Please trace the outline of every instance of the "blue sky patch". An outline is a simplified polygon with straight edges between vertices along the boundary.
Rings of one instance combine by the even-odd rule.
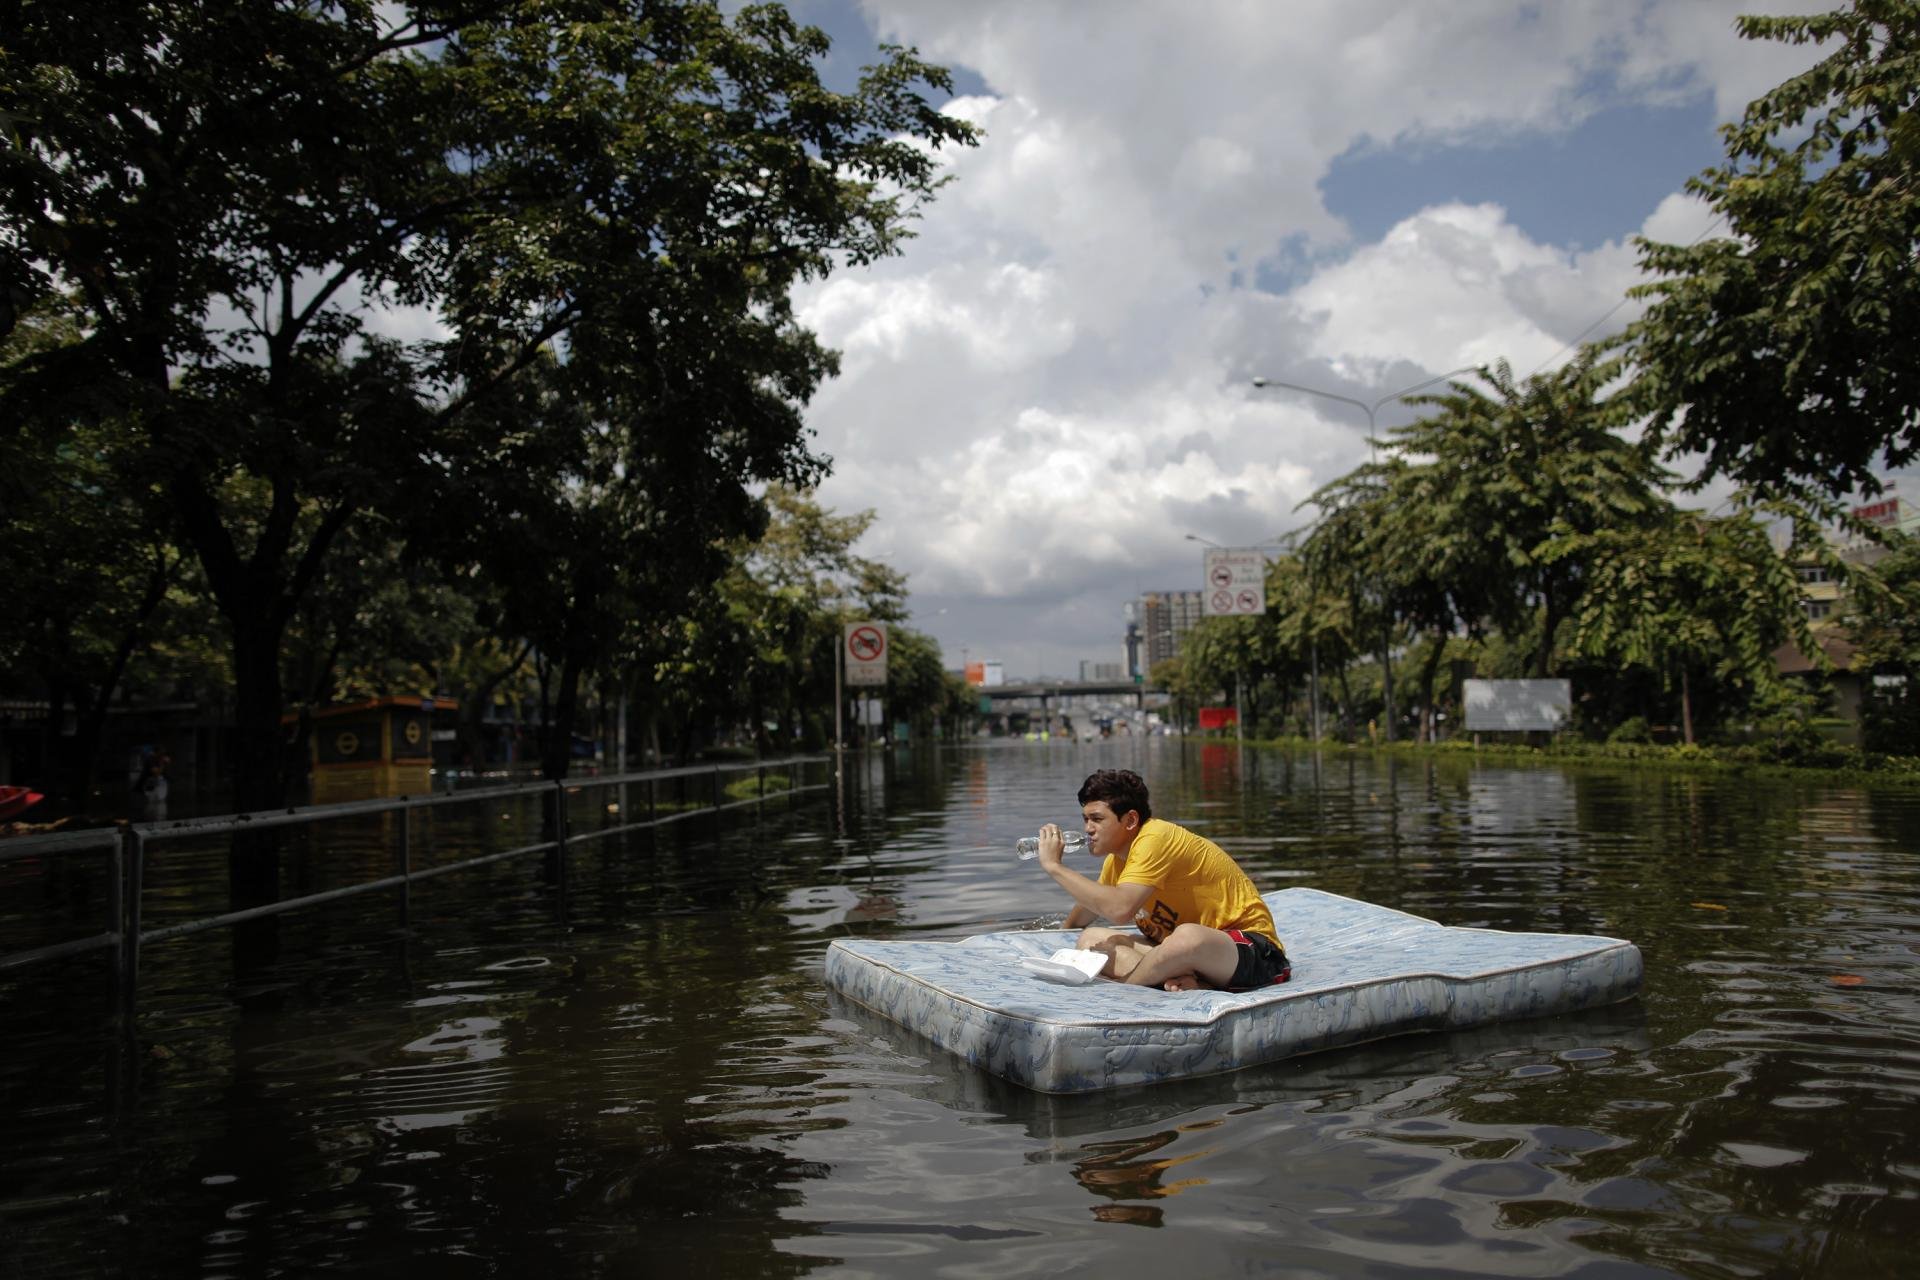
[[[1399,221],[1425,208],[1450,202],[1499,204],[1511,222],[1538,243],[1585,250],[1635,232],[1665,197],[1680,189],[1687,178],[1724,159],[1710,98],[1704,96],[1678,107],[1625,104],[1606,107],[1569,132],[1551,135],[1531,133],[1479,144],[1420,142],[1396,146],[1355,148],[1334,160],[1319,189],[1330,212],[1343,219],[1360,242],[1374,242]]]

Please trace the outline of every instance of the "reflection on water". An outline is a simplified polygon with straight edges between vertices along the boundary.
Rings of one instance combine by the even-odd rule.
[[[599,843],[576,857],[563,904],[535,864],[508,862],[416,886],[407,930],[390,900],[361,899],[282,919],[265,941],[218,932],[149,949],[136,1039],[111,1034],[104,963],[87,961],[0,980],[0,1231],[12,1275],[447,1270],[589,1274],[1070,1273],[1090,1263],[1337,1275],[1872,1274],[1896,1270],[1919,1181],[1920,1028],[1913,977],[1920,945],[1919,796],[1823,785],[1267,753],[1163,741],[873,752],[851,764],[844,810],[808,800]],[[1308,884],[1467,926],[1611,933],[1640,943],[1649,968],[1641,1001],[1576,1016],[1385,1042],[1203,1080],[1068,1099],[1031,1094],[981,1074],[820,987],[819,957],[835,936],[952,937],[1058,919],[1065,902],[1013,839],[1071,815],[1079,779],[1102,763],[1140,768],[1161,813],[1219,839],[1264,886]],[[102,867],[0,866],[0,951],[72,934],[99,917]],[[306,892],[385,872],[391,829],[368,819],[287,851],[288,885]],[[173,848],[152,867],[149,926],[219,910],[225,851]],[[418,866],[527,841],[539,817],[507,805],[498,812],[437,811],[415,842]]]

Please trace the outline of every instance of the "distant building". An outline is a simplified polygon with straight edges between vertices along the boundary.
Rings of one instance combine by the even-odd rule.
[[[1818,623],[1833,618],[1844,598],[1843,588],[1827,565],[1816,558],[1804,557],[1793,562],[1802,587],[1802,606],[1809,620]],[[1889,491],[1883,498],[1851,508],[1851,513],[1856,519],[1912,536],[1920,533],[1920,507],[1906,503],[1889,487]],[[1830,533],[1830,545],[1842,561],[1850,564],[1873,565],[1886,555],[1886,548],[1863,537]]]
[[[1792,561],[1801,586],[1801,605],[1830,667],[1829,679],[1834,693],[1834,713],[1842,719],[1858,721],[1867,675],[1854,669],[1855,644],[1841,626],[1840,612],[1845,601],[1845,586],[1822,558],[1803,554]],[[1911,536],[1920,534],[1920,507],[1903,501],[1889,483],[1885,496],[1850,509],[1858,521],[1881,526]],[[1829,549],[1845,564],[1871,566],[1887,556],[1887,548],[1865,537],[1831,530],[1828,534]],[[1775,667],[1784,675],[1804,674],[1816,670],[1814,663],[1790,642],[1774,652]],[[1784,556],[1793,553],[1784,538],[1779,549]]]
[[[1118,682],[1127,678],[1123,664],[1119,662],[1105,662],[1082,659],[1079,665],[1079,678],[1082,683],[1097,682]]]
[[[997,660],[984,660],[976,662],[967,662],[964,669],[966,682],[976,687],[994,688],[1003,686],[1005,682],[1003,663]]]
[[[1144,669],[1148,672],[1158,663],[1179,656],[1184,636],[1202,617],[1202,594],[1198,591],[1167,591],[1143,593],[1139,601],[1140,624],[1145,653]]]

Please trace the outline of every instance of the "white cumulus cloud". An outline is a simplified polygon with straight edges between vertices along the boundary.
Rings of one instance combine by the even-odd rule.
[[[1253,375],[1312,385],[1365,402],[1459,366],[1506,358],[1521,375],[1556,359],[1597,320],[1604,331],[1632,317],[1622,292],[1638,279],[1633,233],[1686,243],[1708,225],[1698,203],[1672,193],[1600,246],[1579,250],[1517,225],[1497,202],[1464,198],[1406,212],[1377,240],[1359,241],[1324,201],[1321,184],[1340,155],[1413,142],[1440,147],[1558,136],[1612,104],[1711,100],[1723,117],[1815,56],[1737,39],[1738,0],[1571,0],[1529,7],[1493,0],[1452,3],[1104,0],[1100,5],[1019,0],[860,0],[877,35],[974,71],[988,91],[948,105],[986,130],[982,146],[944,158],[952,177],[901,257],[815,284],[799,297],[801,319],[844,355],[843,374],[816,397],[808,416],[835,468],[821,498],[838,509],[875,508],[880,515],[863,548],[910,574],[922,625],[942,641],[949,658],[1005,656],[1010,672],[1073,673],[1079,659],[1116,657],[1124,603],[1140,590],[1191,585],[1199,553],[1183,535],[1247,544],[1302,523],[1301,502],[1365,456],[1364,414],[1334,402],[1251,387]]]

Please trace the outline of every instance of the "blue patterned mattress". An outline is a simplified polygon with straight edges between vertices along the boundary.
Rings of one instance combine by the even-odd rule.
[[[956,942],[836,940],[824,960],[827,986],[994,1074],[1045,1093],[1077,1093],[1223,1072],[1321,1050],[1414,1032],[1461,1028],[1609,1005],[1635,996],[1642,980],[1639,948],[1618,938],[1450,927],[1394,910],[1312,889],[1292,888],[1265,894],[1294,967],[1292,982],[1258,991],[1172,993],[1100,980],[1078,987],[1049,982],[1022,969],[1020,961],[1073,945],[1073,931],[1028,931],[979,935]]]

